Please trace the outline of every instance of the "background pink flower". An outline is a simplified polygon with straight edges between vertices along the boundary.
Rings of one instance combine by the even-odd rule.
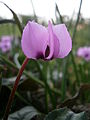
[[[77,56],[84,58],[86,61],[90,61],[90,47],[80,47],[77,52]]]
[[[10,36],[2,36],[1,39],[0,44],[0,48],[3,53],[4,53],[11,50],[12,46],[11,41],[12,43],[13,38]]]

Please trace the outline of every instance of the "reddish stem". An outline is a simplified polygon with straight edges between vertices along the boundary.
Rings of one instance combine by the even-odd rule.
[[[27,58],[26,58],[23,63],[20,70],[19,71],[14,85],[10,95],[9,98],[6,108],[5,113],[3,119],[3,120],[7,120],[8,118],[9,113],[11,106],[12,103],[14,98],[15,92],[18,86],[19,81],[22,74],[26,65],[27,64],[29,59]]]

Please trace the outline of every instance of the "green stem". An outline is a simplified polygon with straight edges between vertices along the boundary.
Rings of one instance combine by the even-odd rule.
[[[64,60],[63,71],[62,83],[61,87],[62,91],[62,95],[61,100],[64,101],[66,96],[67,85],[66,76],[67,72],[68,64],[69,59],[67,58]]]
[[[61,16],[57,3],[56,6],[56,10],[59,16],[61,23],[63,23],[63,19],[62,14]]]
[[[47,66],[48,65],[44,64],[43,69],[41,72],[41,76],[43,76],[44,83],[45,87],[45,110],[47,114],[48,112],[48,88],[47,84],[48,86],[47,81]]]
[[[46,102],[45,100],[46,106],[46,111],[48,114],[48,94],[49,96],[54,110],[56,108],[55,99],[53,95],[52,96],[52,92],[47,82],[47,78],[45,77],[44,76],[45,80],[44,78],[45,82],[44,80],[45,86],[45,98]],[[46,73],[46,72],[45,71],[45,73]]]
[[[76,29],[79,21],[81,8],[82,4],[82,0],[80,1],[80,5],[77,18],[76,22],[73,33],[72,38],[73,42],[74,41],[77,29]]]
[[[45,84],[45,110],[47,114],[48,112],[48,90],[46,82]]]
[[[43,79],[42,68],[41,70],[40,63],[37,61],[35,61],[36,67],[37,65],[38,70],[40,73],[40,79]]]
[[[9,113],[11,106],[12,103],[15,95],[16,89],[17,89],[20,78],[25,68],[26,64],[27,64],[29,59],[27,58],[26,58],[23,63],[21,69],[20,69],[18,74],[13,88],[10,95],[6,108],[5,113],[3,119],[3,120],[7,120],[8,118]]]
[[[80,86],[80,80],[79,79],[77,67],[74,56],[72,50],[71,52],[71,57],[74,69],[74,71],[76,78],[78,86]],[[74,29],[72,37],[72,41],[74,41],[76,33],[77,28],[76,30],[79,20],[80,14],[82,4],[82,0],[80,1],[80,5],[77,18]],[[65,89],[66,88],[64,84],[63,82],[62,88],[63,92],[63,99],[65,96],[65,91],[63,87],[63,85],[64,85]],[[67,61],[66,64],[64,68],[67,69],[69,67],[66,67],[68,63]],[[68,71],[66,70],[64,70],[63,73],[65,73],[63,76],[66,76],[64,75],[67,73],[64,71]],[[64,81],[65,77],[64,77],[63,78],[64,82],[65,80]],[[68,58],[65,60],[68,61]],[[60,17],[61,18],[62,18],[61,14]],[[62,23],[64,23],[63,20]],[[71,21],[70,20],[70,22],[71,22]],[[69,27],[70,27],[70,26],[69,25]]]
[[[74,66],[74,70],[77,82],[78,86],[80,86],[80,82],[78,74],[77,65],[76,65],[74,56],[72,51],[71,50],[71,55],[73,66]],[[76,29],[79,21],[80,13],[82,4],[82,0],[80,1],[80,5],[79,9],[76,23],[74,29],[72,37],[72,41],[74,41],[77,29]]]
[[[76,76],[76,80],[79,87],[80,87],[80,82],[78,73],[77,66],[75,62],[75,59],[73,53],[71,51],[71,57],[74,68],[75,76]]]
[[[72,61],[74,68],[74,70],[77,82],[78,86],[80,86],[80,82],[78,74],[77,65],[76,65],[74,56],[72,51],[71,50],[71,55]],[[74,41],[76,33],[77,28],[76,30],[79,20],[80,14],[82,4],[82,0],[80,1],[80,5],[79,9],[76,23],[74,28],[75,28],[73,32],[72,39]]]
[[[47,80],[47,73],[48,65],[44,65],[44,70],[43,68],[42,75],[44,80],[45,88],[45,92],[46,96],[45,94],[46,99],[46,103],[47,107],[46,106],[47,109],[46,109],[48,113],[48,95],[49,95],[53,108],[54,110],[56,106],[55,101],[55,99],[49,86]]]

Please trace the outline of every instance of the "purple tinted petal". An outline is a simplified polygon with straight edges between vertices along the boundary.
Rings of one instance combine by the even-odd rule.
[[[49,45],[50,52],[48,57],[45,59],[51,59],[53,55],[54,51],[54,38],[53,33],[52,26],[49,20],[48,27],[49,39],[48,43]]]
[[[72,41],[68,31],[67,30],[66,26],[64,25],[66,24],[59,24],[61,25],[57,25],[53,26],[54,33],[58,39],[60,44],[59,51],[58,58],[63,58],[68,55],[72,48]]]
[[[45,56],[45,51],[47,47],[48,41],[48,32],[46,28],[41,25],[38,24],[34,22],[28,22],[28,23],[24,29],[22,37],[21,46],[22,44],[22,49],[25,55],[29,58],[35,59],[39,58],[40,55],[42,58],[42,55]]]
[[[54,51],[53,58],[58,58],[58,56],[60,48],[60,44],[59,40],[55,34],[54,35]]]
[[[80,47],[77,52],[77,56],[82,56],[83,54],[83,49],[84,48]]]
[[[1,41],[6,42],[10,42],[14,39],[13,38],[12,36],[2,36],[1,39]]]
[[[1,48],[2,52],[6,52],[10,50],[11,48],[11,42],[9,42],[1,41],[0,44],[0,50]]]
[[[80,57],[84,58],[86,61],[90,61],[90,47],[80,47],[77,52],[77,55]]]
[[[48,57],[45,59],[48,59],[57,58],[59,51],[59,41],[53,31],[53,27],[50,21],[49,20],[48,29],[49,37],[49,41],[50,53]]]

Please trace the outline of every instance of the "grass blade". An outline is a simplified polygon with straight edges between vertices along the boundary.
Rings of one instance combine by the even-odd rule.
[[[7,7],[12,13],[16,23],[19,29],[21,34],[22,34],[23,30],[23,29],[19,20],[19,19],[16,14],[9,6],[4,3],[5,2],[0,1],[0,3],[1,3]]]

